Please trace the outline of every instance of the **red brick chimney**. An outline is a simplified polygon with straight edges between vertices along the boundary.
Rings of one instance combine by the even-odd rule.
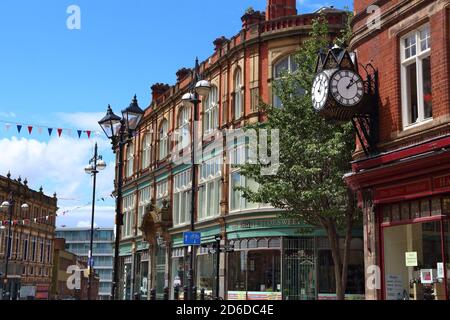
[[[296,2],[296,0],[267,0],[266,20],[271,20],[286,16],[295,15],[297,15]]]
[[[160,97],[168,90],[170,89],[170,86],[168,84],[156,83],[151,87],[152,93],[152,100],[155,101]]]

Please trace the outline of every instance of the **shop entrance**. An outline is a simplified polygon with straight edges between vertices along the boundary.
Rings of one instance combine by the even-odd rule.
[[[316,270],[315,247],[315,238],[284,238],[283,241],[284,252],[283,261],[283,287],[284,299],[289,300],[316,300]]]

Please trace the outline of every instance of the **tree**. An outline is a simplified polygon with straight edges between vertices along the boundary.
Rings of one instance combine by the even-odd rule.
[[[270,130],[279,129],[280,166],[277,175],[262,175],[263,164],[247,164],[240,166],[241,174],[257,182],[258,186],[257,190],[246,187],[237,188],[247,200],[257,203],[268,203],[276,208],[283,209],[281,215],[295,218],[303,223],[325,229],[329,240],[334,266],[337,300],[345,300],[349,258],[353,227],[358,219],[358,213],[354,194],[346,185],[343,178],[346,173],[351,172],[350,164],[355,146],[355,134],[351,123],[335,124],[328,122],[315,113],[312,105],[311,94],[308,90],[303,90],[304,94],[299,94],[299,88],[312,88],[317,55],[320,50],[328,50],[330,43],[329,31],[325,18],[322,16],[314,21],[310,35],[304,42],[296,56],[298,71],[285,75],[275,85],[275,92],[282,102],[282,108],[277,108],[267,104],[261,104],[261,109],[267,116],[267,121],[246,126],[245,130],[252,129],[258,131],[262,129]],[[345,43],[349,30],[344,30],[337,40],[340,44]],[[339,244],[340,235],[346,237],[343,246]]]

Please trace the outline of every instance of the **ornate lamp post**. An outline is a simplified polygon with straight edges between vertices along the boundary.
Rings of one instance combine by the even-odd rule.
[[[89,270],[88,285],[88,300],[92,300],[92,295],[91,297],[92,289],[92,277],[94,272],[93,249],[94,227],[95,204],[96,200],[96,178],[98,173],[106,168],[106,164],[102,157],[98,155],[98,146],[95,142],[94,152],[94,156],[90,159],[89,164],[85,169],[85,173],[92,175],[93,179],[92,209],[91,219],[90,240],[90,248],[88,256],[88,266]]]
[[[11,253],[12,237],[12,224],[14,213],[15,201],[14,196],[10,192],[8,200],[3,202],[1,205],[1,209],[5,210],[6,208],[8,211],[8,233],[6,254],[5,261],[5,270],[3,282],[3,290],[2,295],[4,301],[7,298],[9,301],[12,295],[9,291],[8,273],[9,261]],[[21,210],[28,210],[29,205],[25,203],[21,205]]]
[[[119,279],[119,247],[121,235],[121,226],[123,225],[122,202],[123,167],[124,146],[129,143],[145,112],[139,107],[136,96],[135,95],[129,107],[122,111],[122,118],[114,114],[110,106],[108,106],[107,113],[103,119],[99,121],[99,124],[112,144],[114,153],[118,152],[117,163],[118,167],[116,191],[116,230],[114,268],[114,275],[112,289],[112,299],[118,299],[117,290]]]
[[[191,205],[190,230],[195,232],[195,203],[197,187],[196,179],[197,177],[196,154],[195,137],[196,137],[198,118],[198,107],[201,101],[199,96],[207,97],[211,89],[210,83],[206,80],[202,80],[199,71],[198,57],[196,60],[193,81],[189,92],[183,95],[182,99],[184,106],[191,106],[193,110],[193,121],[191,127],[191,158],[192,166],[191,170],[192,178]],[[192,291],[194,287],[194,247],[191,245],[190,255],[190,259],[188,277],[189,286],[188,293],[188,299],[193,301],[193,296]]]

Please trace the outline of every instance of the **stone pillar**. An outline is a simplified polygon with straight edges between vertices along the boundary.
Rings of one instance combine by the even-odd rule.
[[[375,206],[373,202],[373,191],[368,189],[362,191],[363,203],[363,208],[362,206],[363,214],[364,248],[365,276],[366,300],[376,300],[380,299],[381,285],[381,271],[379,263],[378,241],[379,237],[378,231]]]

